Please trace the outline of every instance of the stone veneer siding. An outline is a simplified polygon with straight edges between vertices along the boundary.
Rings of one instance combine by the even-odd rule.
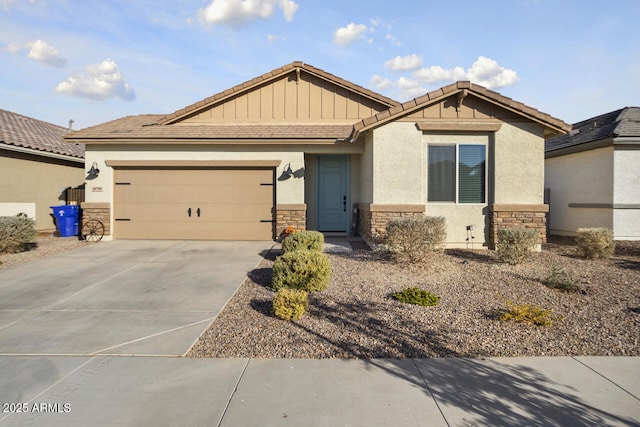
[[[391,219],[409,216],[424,216],[425,209],[425,205],[384,205],[358,204],[358,233],[370,246],[381,243],[384,239],[386,235],[386,226]]]
[[[286,228],[290,226],[294,227],[296,231],[301,231],[306,229],[306,204],[279,204],[276,208],[276,219],[275,230],[276,240],[281,240],[285,233]]]
[[[84,202],[81,204],[82,214],[82,224],[86,223],[88,220],[95,219],[101,221],[105,228],[105,235],[111,235],[110,224],[110,203],[98,203]],[[80,231],[82,234],[82,227]]]
[[[546,215],[549,209],[549,205],[491,205],[490,209],[491,215],[491,224],[490,247],[494,249],[497,242],[497,233],[499,228],[527,228],[536,229],[540,235],[540,243],[546,243],[547,230],[546,225]]]

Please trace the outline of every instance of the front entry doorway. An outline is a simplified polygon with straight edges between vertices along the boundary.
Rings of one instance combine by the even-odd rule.
[[[319,155],[318,160],[318,230],[324,232],[349,232],[349,213],[350,200],[349,187],[349,156],[345,155]]]

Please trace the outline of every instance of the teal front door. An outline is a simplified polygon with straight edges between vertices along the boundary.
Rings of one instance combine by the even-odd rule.
[[[349,157],[345,155],[320,155],[318,159],[318,225],[319,231],[330,232],[347,232],[349,221]]]

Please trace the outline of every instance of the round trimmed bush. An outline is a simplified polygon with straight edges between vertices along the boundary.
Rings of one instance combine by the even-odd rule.
[[[273,266],[272,288],[277,291],[283,288],[290,288],[302,290],[309,292],[320,292],[326,290],[329,285],[330,279],[330,266],[328,257],[320,252],[314,252],[307,250],[300,250],[285,253],[276,259]]]
[[[400,302],[423,306],[433,306],[437,305],[441,298],[438,296],[428,291],[415,287],[410,287],[412,288],[407,288],[399,292],[393,294],[393,297]]]
[[[582,252],[585,258],[589,259],[598,258],[608,258],[614,254],[615,250],[615,243],[612,230],[602,227],[598,228],[579,228],[577,231],[576,242],[579,248]]]
[[[302,290],[283,288],[276,293],[272,302],[274,315],[279,318],[285,320],[297,320],[301,318],[308,308],[308,301],[307,292]]]
[[[324,236],[322,233],[317,231],[306,230],[289,234],[282,243],[282,251],[285,253],[300,250],[308,250],[318,252],[322,251],[324,243]]]

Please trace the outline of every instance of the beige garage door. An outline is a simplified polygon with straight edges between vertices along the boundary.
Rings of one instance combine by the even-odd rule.
[[[117,168],[115,172],[114,205],[114,238],[119,239],[187,239],[210,240],[273,240],[274,184],[274,169],[243,169],[153,168]]]

